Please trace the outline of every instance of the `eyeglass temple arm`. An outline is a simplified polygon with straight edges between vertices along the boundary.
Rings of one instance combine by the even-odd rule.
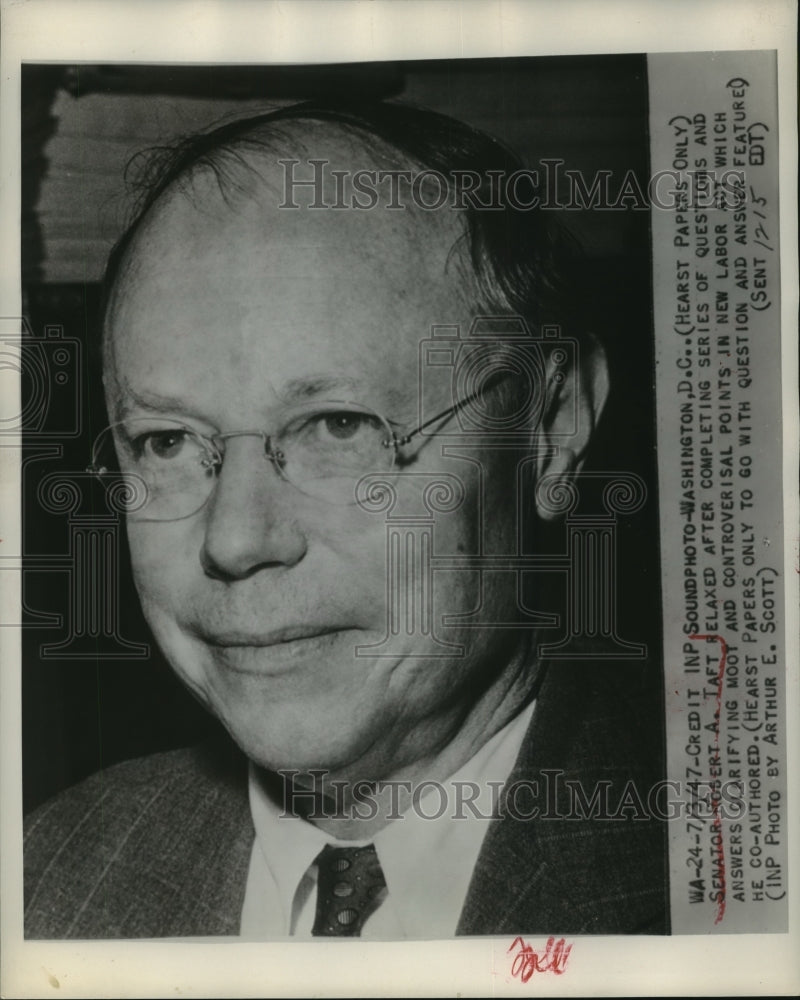
[[[392,444],[396,447],[402,447],[411,441],[415,436],[428,427],[441,421],[455,414],[486,391],[510,377],[515,373],[508,371],[500,371],[491,376],[478,389],[459,400],[450,407],[430,418],[402,437],[394,436]]]

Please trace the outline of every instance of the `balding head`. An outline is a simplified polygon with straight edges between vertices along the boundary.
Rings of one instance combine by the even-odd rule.
[[[498,183],[522,175],[529,184],[534,176],[515,155],[492,138],[464,124],[434,112],[395,104],[334,106],[307,103],[232,122],[191,137],[172,148],[152,152],[140,177],[140,195],[131,223],[110,256],[104,284],[106,301],[110,298],[121,271],[131,264],[129,249],[164,194],[179,189],[191,196],[198,176],[210,172],[224,201],[235,205],[240,198],[261,197],[282,206],[323,204],[336,213],[389,210],[394,216],[460,216],[464,234],[462,263],[471,271],[480,290],[479,310],[492,314],[511,312],[522,317],[532,330],[555,323],[575,337],[582,334],[572,317],[576,297],[570,294],[565,276],[572,247],[551,214],[538,208],[536,191],[522,204],[497,197]],[[323,190],[303,181],[323,182]]]

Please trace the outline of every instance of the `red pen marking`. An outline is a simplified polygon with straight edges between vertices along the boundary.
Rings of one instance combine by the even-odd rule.
[[[509,953],[516,948],[519,948],[513,960],[511,971],[512,976],[519,977],[522,982],[527,982],[535,972],[552,972],[560,976],[565,970],[572,945],[566,945],[564,937],[557,941],[553,936],[548,938],[544,951],[541,955],[522,939],[519,935],[508,949]]]
[[[719,897],[717,904],[717,911],[714,923],[719,924],[723,919],[726,907],[726,871],[724,847],[721,819],[719,812],[719,798],[712,798],[712,829],[716,835],[716,845],[712,839],[712,849],[716,855],[721,885]],[[721,635],[713,634],[696,634],[688,637],[693,640],[705,640],[718,642],[721,646],[720,661],[716,682],[717,686],[715,699],[716,705],[715,717],[717,724],[715,728],[714,741],[715,757],[719,757],[719,746],[721,722],[722,718],[721,707],[727,651],[727,643]]]

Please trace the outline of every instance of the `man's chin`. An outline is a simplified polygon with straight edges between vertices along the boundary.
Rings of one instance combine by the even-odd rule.
[[[321,769],[333,772],[348,768],[381,742],[389,727],[389,712],[382,700],[380,687],[370,688],[366,678],[355,675],[350,664],[328,661],[325,677],[306,670],[272,672],[256,668],[227,672],[223,680],[218,674],[213,685],[206,688],[204,700],[210,711],[217,716],[244,753],[257,765],[270,771]]]
[[[232,718],[222,717],[223,722],[234,740],[249,759],[259,768],[275,774],[286,774],[290,777],[298,772],[322,771],[333,777],[350,774],[379,736],[380,726],[360,727],[358,731],[335,731],[335,726],[329,730],[321,720],[312,718],[310,712],[305,725],[287,725],[279,720],[260,725],[258,720],[239,716]]]

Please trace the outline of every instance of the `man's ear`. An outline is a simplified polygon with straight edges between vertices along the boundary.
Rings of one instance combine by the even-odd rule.
[[[562,478],[566,483],[579,471],[585,459],[588,447],[607,399],[610,385],[606,353],[598,339],[589,333],[578,346],[574,363],[570,369],[557,371],[550,358],[547,364],[547,396],[543,414],[536,436],[537,458],[537,478],[547,475]],[[543,520],[554,518],[553,509],[546,509],[537,500],[537,512]]]

